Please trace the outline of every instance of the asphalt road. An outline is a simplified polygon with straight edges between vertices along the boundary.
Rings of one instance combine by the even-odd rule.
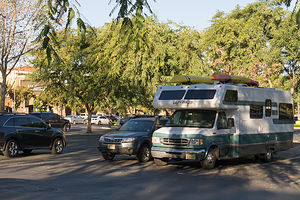
[[[167,166],[159,167],[151,162],[140,164],[134,157],[124,156],[117,156],[114,161],[105,161],[96,148],[98,136],[109,130],[94,126],[95,134],[84,134],[83,125],[75,125],[67,135],[68,146],[61,155],[53,155],[47,150],[35,151],[30,155],[20,154],[17,158],[8,159],[0,155],[0,200],[15,199],[29,200],[42,199],[70,199],[74,200],[89,199],[156,199],[160,200],[169,199],[231,199],[268,199],[277,200],[300,199],[300,130],[296,130],[294,136],[294,148],[284,152],[278,152],[273,163],[261,163],[252,159],[243,159],[224,161],[219,162],[215,170],[203,170],[198,163],[188,162],[173,162]]]

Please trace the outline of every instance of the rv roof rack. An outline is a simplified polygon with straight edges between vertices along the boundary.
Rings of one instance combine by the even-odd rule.
[[[209,84],[216,84],[220,83],[224,84],[228,83],[235,84],[243,84],[247,86],[256,87],[260,86],[258,82],[248,78],[239,76],[235,76],[223,73],[214,73],[213,76],[209,77],[192,76],[188,75],[176,75],[168,82],[171,83],[175,83],[178,85],[183,84],[187,85],[196,84],[202,84],[200,83]]]

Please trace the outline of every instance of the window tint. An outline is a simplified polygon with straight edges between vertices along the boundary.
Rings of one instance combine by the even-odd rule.
[[[30,127],[45,128],[46,126],[42,121],[36,118],[29,118],[30,122]]]
[[[238,94],[236,90],[227,90],[224,98],[224,101],[229,102],[237,102],[238,100]]]
[[[279,119],[284,120],[293,120],[293,108],[292,104],[290,104],[280,103],[279,106]]]
[[[217,122],[217,129],[225,129],[229,128],[227,126],[227,122],[226,113],[224,112],[219,112]]]
[[[263,106],[259,105],[250,105],[250,118],[254,119],[258,119],[263,117]]]
[[[29,118],[25,117],[16,117],[15,120],[15,126],[17,126],[30,127],[31,124],[30,123]]]
[[[181,100],[183,97],[186,91],[184,90],[170,90],[166,91],[162,91],[160,95],[159,100]]]
[[[215,95],[216,91],[217,90],[188,90],[186,95],[185,98],[186,99],[213,99]]]
[[[265,102],[265,115],[266,117],[270,117],[271,116],[272,108],[272,101],[269,99],[268,98]]]

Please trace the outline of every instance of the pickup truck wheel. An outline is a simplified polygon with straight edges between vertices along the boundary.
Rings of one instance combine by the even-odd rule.
[[[201,161],[202,168],[205,169],[210,170],[208,169],[213,169],[215,166],[217,159],[215,152],[215,150],[211,149],[210,149],[206,157],[203,161]]]
[[[142,145],[137,155],[137,158],[139,162],[148,162],[151,158],[151,150],[149,145],[147,144],[143,144],[145,145]]]
[[[11,140],[9,140],[6,145],[5,150],[3,152],[4,156],[9,157],[16,157],[18,154],[19,150],[19,146],[17,141],[13,139]]]
[[[166,159],[164,159],[154,158],[154,163],[158,166],[164,166],[168,164],[168,160]]]
[[[51,153],[56,154],[61,154],[63,150],[64,146],[63,140],[60,138],[56,138],[53,143],[51,150]]]
[[[103,158],[106,160],[110,160],[110,161],[114,159],[115,155],[116,154],[110,153],[102,153]]]

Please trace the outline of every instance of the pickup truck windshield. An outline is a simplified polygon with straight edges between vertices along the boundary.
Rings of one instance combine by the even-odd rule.
[[[174,112],[166,126],[173,127],[191,127],[208,128],[212,128],[214,124],[216,116],[216,111],[206,110],[178,110]]]

